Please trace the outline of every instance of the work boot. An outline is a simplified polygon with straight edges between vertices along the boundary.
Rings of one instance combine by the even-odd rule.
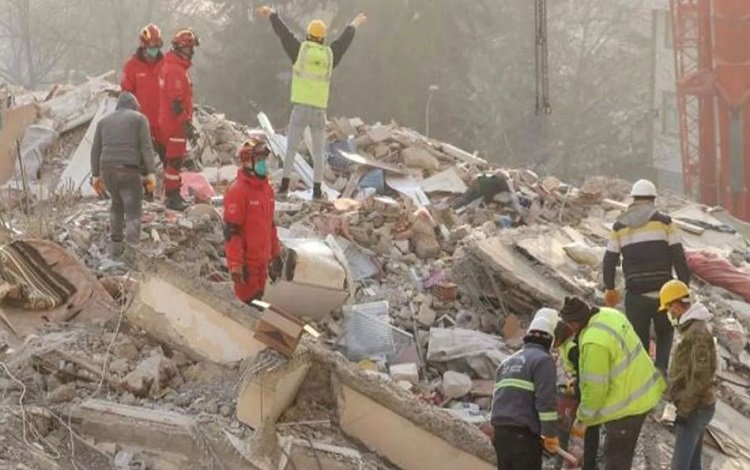
[[[313,188],[313,192],[312,197],[313,201],[318,201],[322,199],[322,192],[321,183],[314,183]]]
[[[287,195],[289,188],[290,183],[290,179],[283,177],[282,180],[277,192],[278,195],[284,197]]]
[[[189,204],[181,197],[179,189],[175,190],[171,190],[166,192],[165,197],[165,204],[166,208],[177,211],[181,212],[185,210],[189,207]]]
[[[110,241],[108,247],[108,253],[110,258],[115,260],[120,258],[123,254],[124,250],[124,243],[121,241],[118,242],[114,241]]]

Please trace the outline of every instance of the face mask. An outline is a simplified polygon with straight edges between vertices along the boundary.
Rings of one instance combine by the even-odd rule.
[[[675,327],[679,326],[679,318],[674,318],[671,314],[667,313],[667,315],[671,324]]]
[[[256,162],[253,170],[256,175],[260,177],[264,177],[267,176],[268,169],[267,166],[267,161],[265,160],[261,160],[257,162]]]
[[[147,47],[146,50],[146,54],[151,58],[155,58],[159,55],[160,51],[160,48],[156,47]]]

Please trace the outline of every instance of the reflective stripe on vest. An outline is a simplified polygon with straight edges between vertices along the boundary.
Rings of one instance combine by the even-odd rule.
[[[528,381],[520,379],[505,378],[498,382],[495,386],[495,391],[500,390],[498,389],[509,387],[513,388],[517,388],[528,391],[534,392],[535,388],[533,382]]]
[[[301,44],[299,52],[293,68],[293,74],[291,92],[291,103],[311,106],[323,109],[327,108],[329,95],[330,83],[333,67],[333,54],[330,47],[310,41],[306,41]]]
[[[614,414],[624,409],[648,393],[652,387],[656,385],[659,382],[661,375],[659,371],[655,371],[649,380],[640,387],[625,400],[597,410],[593,410],[581,405],[578,410],[581,415],[586,418],[595,420],[607,415]]]
[[[557,421],[558,417],[558,415],[557,411],[552,411],[548,412],[540,412],[538,413],[540,421]]]

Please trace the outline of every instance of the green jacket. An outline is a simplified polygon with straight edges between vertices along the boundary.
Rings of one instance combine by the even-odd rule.
[[[697,408],[706,407],[716,402],[714,382],[717,365],[717,359],[714,338],[708,328],[707,323],[711,319],[711,315],[702,303],[695,303],[680,319],[677,329],[680,334],[680,340],[673,352],[669,373],[668,399],[676,405],[678,417],[686,417]]]

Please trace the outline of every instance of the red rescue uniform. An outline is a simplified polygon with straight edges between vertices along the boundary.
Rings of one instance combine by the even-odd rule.
[[[159,141],[159,111],[160,101],[159,70],[163,57],[160,53],[153,62],[146,59],[143,48],[139,48],[124,65],[121,83],[122,90],[127,91],[135,95],[140,105],[141,111],[148,119],[153,140]]]
[[[162,142],[166,149],[165,190],[170,191],[179,190],[181,186],[180,169],[187,152],[187,141],[185,133],[185,123],[192,120],[193,110],[192,83],[188,71],[191,65],[190,59],[184,58],[173,51],[169,51],[165,56],[162,62],[159,75],[160,94],[159,115],[159,126]]]
[[[237,174],[237,178],[224,194],[224,220],[226,227],[226,237],[225,248],[227,264],[230,271],[239,268],[245,269],[245,282],[235,282],[234,287],[235,294],[241,301],[246,302],[262,296],[268,275],[269,262],[280,254],[280,245],[274,220],[275,203],[273,190],[267,179],[248,174],[240,168]]]

